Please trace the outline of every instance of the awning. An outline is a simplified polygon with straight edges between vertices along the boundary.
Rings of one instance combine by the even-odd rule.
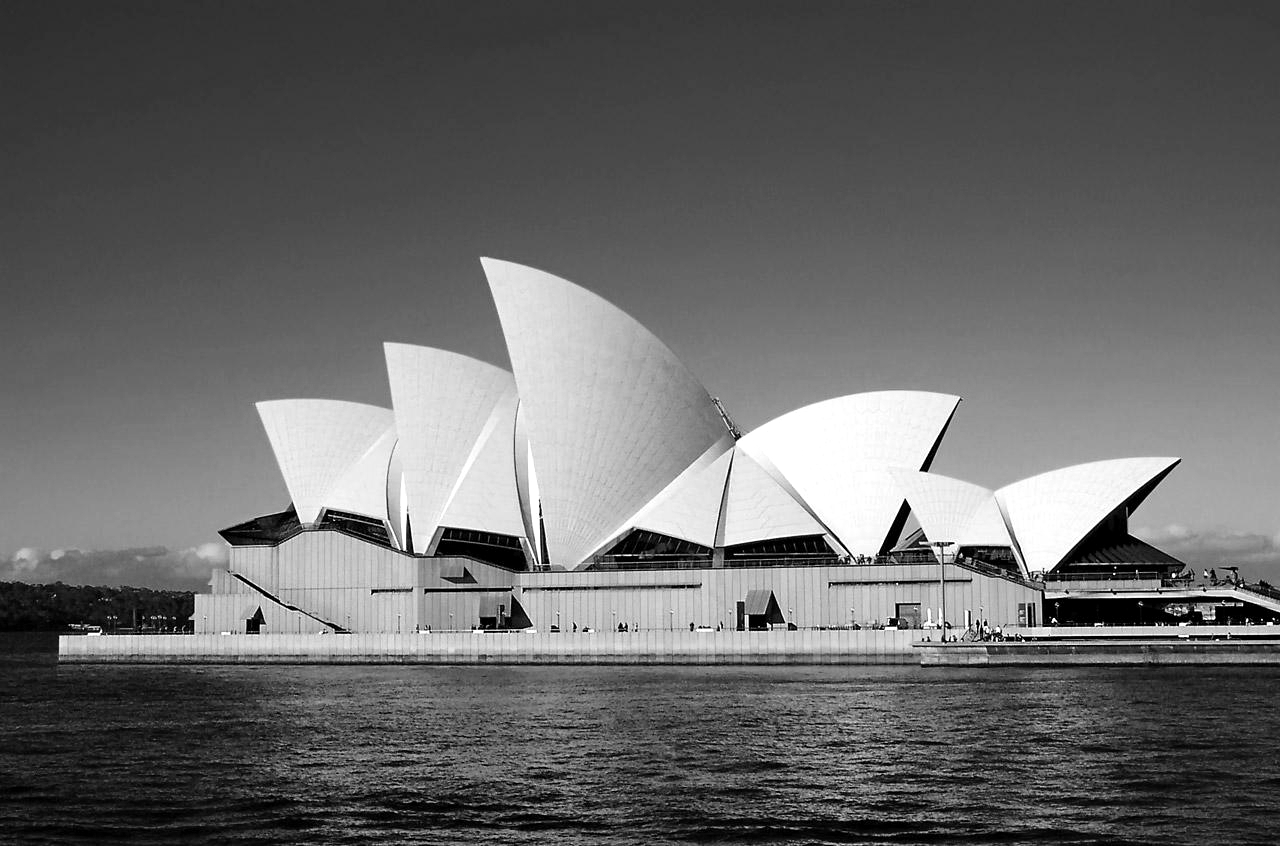
[[[776,605],[772,589],[757,589],[748,592],[745,604],[745,613],[749,615],[764,615],[769,613],[769,606],[772,600]]]
[[[785,622],[779,603],[771,589],[759,589],[749,591],[745,604],[745,612],[748,617],[755,618],[764,617],[763,622],[770,624],[780,624]],[[762,621],[756,619],[757,623]]]

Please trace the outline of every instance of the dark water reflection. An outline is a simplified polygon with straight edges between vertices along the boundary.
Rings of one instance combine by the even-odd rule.
[[[11,658],[0,663],[0,840],[18,843],[118,842],[147,843],[905,843],[1167,844],[1275,843],[1280,727],[1274,702],[1280,671],[1200,668],[958,671],[911,668],[759,668],[62,667]]]

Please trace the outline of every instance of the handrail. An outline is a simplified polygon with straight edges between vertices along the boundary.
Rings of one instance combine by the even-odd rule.
[[[337,633],[346,634],[351,633],[348,629],[325,620],[308,611],[284,601],[239,573],[229,571],[230,575],[242,582],[271,601],[291,611],[296,612],[332,629]]]
[[[1232,586],[1245,591],[1276,600],[1280,600],[1280,590],[1269,587],[1265,587],[1260,584],[1251,585],[1242,581]]]
[[[970,558],[963,561],[947,562],[959,567],[983,575],[1004,579],[1028,588],[1040,588],[1044,585],[1037,581],[987,563]]]
[[[1119,581],[1162,580],[1168,578],[1165,573],[1159,571],[1123,570],[1114,570],[1095,573],[1057,573],[1051,572],[1044,575],[1044,582],[1098,581]]]

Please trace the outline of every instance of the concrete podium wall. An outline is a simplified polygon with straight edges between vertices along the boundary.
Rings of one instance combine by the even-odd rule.
[[[245,619],[261,609],[267,628],[274,633],[313,634],[328,625],[368,634],[411,633],[418,629],[468,629],[480,623],[481,609],[496,599],[510,610],[517,602],[534,627],[545,632],[555,625],[568,632],[576,625],[607,632],[622,623],[639,631],[684,630],[694,626],[737,628],[736,605],[757,589],[772,591],[785,621],[806,630],[870,624],[899,616],[899,605],[918,603],[922,621],[935,617],[943,601],[938,564],[888,564],[592,571],[511,572],[467,558],[418,558],[334,531],[305,531],[276,546],[231,547],[227,571],[214,571],[209,593],[196,595],[192,626],[198,633],[245,632]],[[951,624],[963,627],[967,615],[1003,627],[1017,624],[1019,605],[1040,606],[1040,591],[1022,583],[978,574],[950,564],[945,567],[946,603]],[[313,616],[291,612],[258,590]],[[464,571],[466,578],[450,577],[449,573]]]
[[[508,633],[436,632],[428,634],[330,634],[60,636],[59,660],[65,663],[262,663],[579,664],[902,664],[919,662],[919,656],[911,647],[921,632],[890,630],[835,631],[813,630],[756,632],[700,632],[654,630],[628,633]]]

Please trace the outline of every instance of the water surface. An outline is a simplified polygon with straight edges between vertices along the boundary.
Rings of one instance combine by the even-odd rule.
[[[1280,670],[1265,668],[922,669],[915,667],[796,668],[55,666],[45,653],[0,648],[0,840],[18,843],[218,843],[629,844],[633,843],[1140,844],[1275,843],[1280,765],[1276,701]]]

